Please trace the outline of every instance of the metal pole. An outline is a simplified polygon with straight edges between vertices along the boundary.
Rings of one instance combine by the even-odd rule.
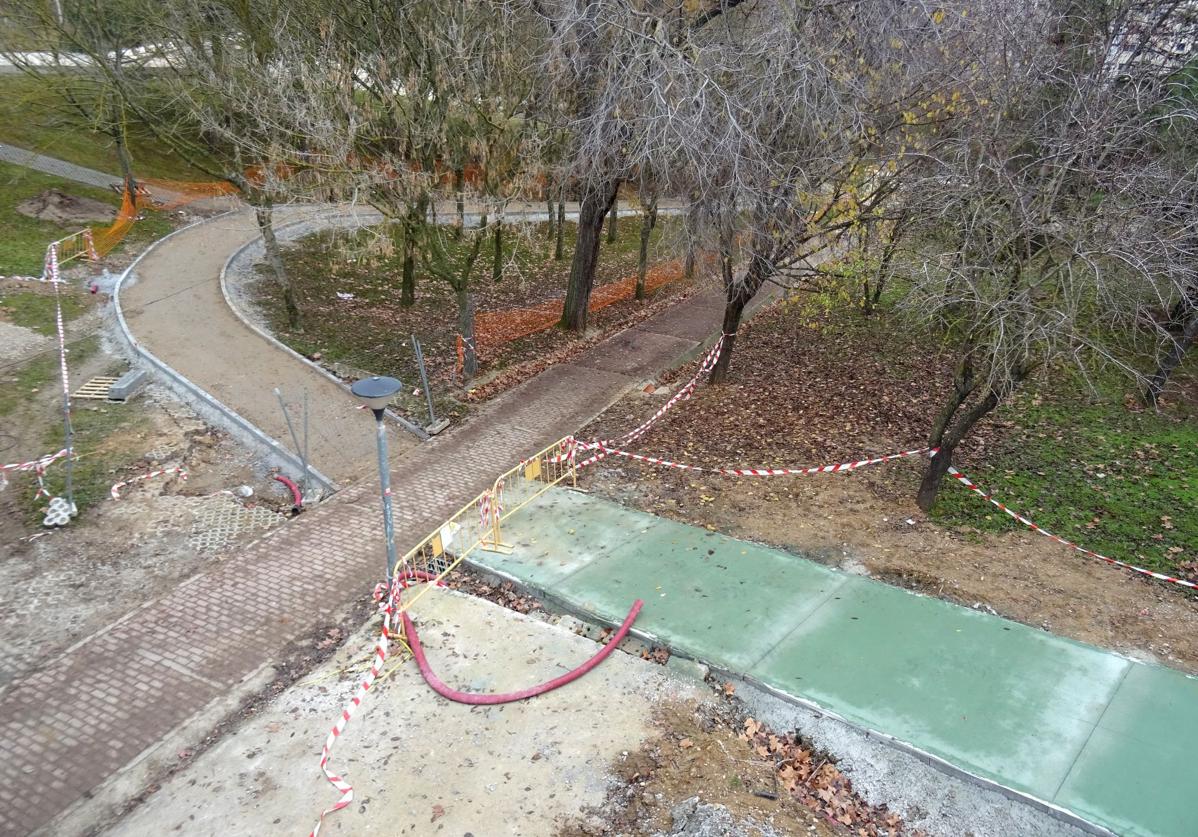
[[[412,334],[412,340],[415,354],[428,408],[429,414],[430,428],[436,424],[432,398],[426,372],[425,364],[421,348],[418,340],[416,336]]]
[[[303,432],[303,448],[302,459],[305,471],[305,480],[304,493],[308,493],[310,480],[309,467],[309,415],[308,392],[306,387],[304,391]]]
[[[307,482],[309,471],[305,447],[301,447],[290,417],[289,411],[284,401],[279,388],[274,388],[274,392],[282,409],[289,432],[292,438],[304,472],[304,481]]]
[[[379,466],[387,557],[387,577],[388,581],[392,578],[397,562],[396,550],[394,540],[394,528],[392,512],[391,492],[387,442],[383,409],[373,410],[376,419],[378,460]]]

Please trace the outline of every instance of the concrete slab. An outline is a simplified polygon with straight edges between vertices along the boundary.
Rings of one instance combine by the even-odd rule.
[[[321,833],[331,835],[551,835],[559,832],[558,817],[575,816],[584,806],[601,804],[608,787],[607,767],[651,736],[651,712],[658,703],[701,697],[702,687],[671,676],[664,668],[618,652],[578,682],[529,701],[493,707],[472,707],[448,702],[430,691],[413,663],[404,664],[372,690],[338,742],[331,765],[356,788],[352,806],[327,818]],[[362,659],[368,655],[374,635],[359,634],[331,661],[287,691],[171,780],[106,834],[133,837],[149,834],[257,835],[308,832],[320,812],[338,798],[318,769],[319,747],[343,703],[354,690]],[[475,598],[435,589],[412,607],[430,662],[444,680],[459,688],[498,691],[525,687],[565,672],[596,652],[596,644],[567,631]]]
[[[550,587],[574,572],[592,563],[602,554],[609,554],[628,541],[646,534],[664,522],[648,514],[629,518],[628,510],[595,504],[587,495],[572,491],[554,491],[541,495],[517,514],[518,525],[504,526],[503,537],[516,548],[510,557],[486,552],[472,555],[473,562],[504,573],[516,575],[524,582],[542,588]]]
[[[1192,803],[1198,798],[1198,771],[1191,766],[1198,747],[1198,679],[1172,670],[1133,664],[1055,798],[1056,803],[1108,824],[1122,835],[1193,835],[1198,828]]]
[[[604,556],[562,580],[553,591],[574,605],[617,622],[638,596],[647,602],[636,627],[687,655],[729,671],[746,671],[815,610],[829,600],[846,578],[818,565],[773,550],[668,521],[663,521]],[[629,528],[640,528],[640,517],[629,519]]]
[[[1131,663],[1123,658],[1021,625],[861,578],[851,578],[826,606],[804,623],[748,674],[771,686],[816,702],[867,728],[882,731],[969,770],[1045,800],[1051,800]]]
[[[1192,755],[1198,748],[1198,680],[1013,622],[824,567],[797,556],[637,512],[585,494],[561,499],[556,489],[505,524],[518,543],[513,556],[488,558],[522,581],[606,622],[618,621],[637,596],[647,601],[636,627],[674,649],[823,708],[861,728],[882,733],[971,774],[1074,812],[1080,819],[1122,833],[1179,837],[1195,834],[1188,806],[1198,795],[1198,774],[1192,769]]]

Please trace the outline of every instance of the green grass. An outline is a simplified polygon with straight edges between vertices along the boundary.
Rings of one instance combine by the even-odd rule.
[[[108,499],[111,485],[120,479],[120,472],[138,452],[135,441],[138,434],[149,429],[149,421],[134,405],[102,404],[96,407],[77,407],[73,414],[75,449],[81,454],[74,464],[73,479],[76,507],[82,512]],[[66,469],[61,462],[47,471],[45,481],[47,489],[55,496],[65,493]],[[45,500],[34,501],[32,488],[27,495],[26,512],[31,521],[42,516]],[[49,438],[46,450],[57,450],[63,445],[63,429],[58,423]]]
[[[47,336],[56,335],[55,296],[48,294],[41,294],[27,291],[5,293],[0,299],[0,309],[4,309],[7,317],[13,324],[27,328]],[[77,294],[68,293],[60,295],[64,323],[68,323],[88,309],[85,303]]]
[[[17,367],[0,370],[0,418],[9,416],[36,394],[32,390],[44,391],[47,386],[56,385],[60,373],[56,347]],[[98,337],[92,336],[68,344],[72,364],[82,363],[99,349]]]
[[[16,211],[16,205],[51,188],[76,196],[90,198],[112,205],[115,214],[121,199],[113,192],[80,184],[13,165],[0,162],[0,230],[0,275],[41,275],[46,247],[52,241],[79,230],[82,224],[61,224],[30,218]],[[136,223],[123,246],[137,246],[166,234],[172,227],[169,216],[148,210],[143,220]],[[92,226],[102,229],[103,223]]]
[[[1198,422],[1167,413],[1131,412],[1115,399],[1095,400],[1076,395],[1050,400],[1026,394],[1002,410],[998,418],[1016,422],[1016,430],[983,464],[962,469],[979,485],[1002,502],[1052,532],[1102,554],[1159,571],[1198,573],[1198,529]],[[944,523],[995,533],[1024,528],[992,505],[946,481],[933,515]]]
[[[35,395],[34,389],[42,389],[52,380],[58,368],[57,356],[46,352],[46,354],[21,366],[12,373],[0,379],[0,417],[5,417],[12,413],[22,404]]]
[[[114,144],[108,135],[93,130],[87,119],[66,102],[60,93],[41,80],[21,74],[0,74],[0,142],[9,144],[107,173],[118,173],[120,169]],[[193,168],[160,142],[146,129],[133,124],[129,126],[127,143],[136,174],[146,177],[191,181],[210,181],[211,177]],[[71,85],[78,99],[84,102],[98,94],[89,93],[85,80]]]
[[[72,414],[76,449],[80,454],[74,466],[74,482],[77,507],[82,511],[104,500],[119,471],[142,452],[137,435],[148,428],[148,420],[136,405],[103,404],[93,405],[76,402]],[[44,427],[40,449],[48,453],[64,446],[64,431],[55,398],[45,402],[47,387],[59,391],[59,370],[56,352],[48,352],[0,377],[0,417],[16,416],[17,421],[37,415],[39,426]],[[45,498],[35,498],[36,483],[22,483],[21,500],[27,522],[34,524],[41,518],[45,505]],[[71,344],[71,364],[79,365],[99,350],[99,337],[91,336]],[[48,470],[45,479],[46,486],[54,496],[62,494],[65,484],[65,469],[61,460]],[[39,400],[27,410],[19,411],[32,397]],[[103,372],[111,375],[116,369],[109,368]]]

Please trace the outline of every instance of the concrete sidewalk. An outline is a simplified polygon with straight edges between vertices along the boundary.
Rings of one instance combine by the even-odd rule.
[[[647,603],[635,629],[687,656],[811,704],[966,772],[1120,834],[1188,837],[1196,833],[1192,802],[1198,798],[1198,776],[1192,757],[1198,750],[1198,679],[1055,636],[1034,628],[831,569],[796,556],[632,510],[576,492],[556,488],[513,516],[503,534],[517,549],[508,557],[477,551],[470,560],[488,570],[512,579],[571,609],[609,623],[618,623],[636,597]]]

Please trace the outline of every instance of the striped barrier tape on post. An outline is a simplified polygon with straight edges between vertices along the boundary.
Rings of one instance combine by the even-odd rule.
[[[695,374],[684,386],[644,423],[615,441],[607,440],[597,443],[580,443],[581,447],[594,450],[596,444],[621,447],[629,444],[642,436],[675,405],[690,398],[703,375],[711,371],[719,359],[726,335],[722,335],[706,356]],[[608,454],[602,451],[576,464],[577,468],[585,467],[605,458]]]
[[[60,356],[60,367],[64,396],[64,410],[70,411],[70,390],[66,356],[67,352],[65,338],[65,331],[58,281],[53,282],[56,308],[56,324],[58,344]]]
[[[946,472],[970,491],[990,503],[1015,520],[1036,532],[1058,543],[1073,549],[1089,557],[1162,581],[1198,590],[1198,583],[1170,576],[1133,565],[1101,554],[1085,548],[1045,529],[1011,509],[983,490],[954,467],[950,466]]]
[[[402,583],[397,579],[393,579],[390,585],[383,583],[376,585],[373,598],[380,603],[379,609],[383,614],[383,623],[375,648],[371,666],[351,699],[343,708],[340,716],[330,731],[322,747],[320,768],[328,781],[341,795],[336,803],[322,812],[309,837],[317,837],[325,817],[350,805],[354,798],[353,787],[346,779],[328,769],[333,747],[360,706],[363,699],[377,678],[387,657],[390,643],[391,620],[394,614],[397,595]]]
[[[41,281],[56,283],[59,281],[59,269],[57,253],[57,243],[52,243],[47,248],[44,264],[43,274]]]
[[[22,472],[34,470],[40,467],[43,469],[51,464],[58,459],[68,455],[68,450],[64,448],[55,453],[45,455],[37,459],[26,462],[0,465],[0,471],[18,471]]]
[[[132,483],[149,479],[159,476],[169,474],[178,474],[182,479],[186,480],[188,475],[186,469],[180,466],[152,471],[117,483],[111,487],[110,492],[112,499],[117,500],[121,499],[120,494],[120,489]]]
[[[838,473],[850,471],[871,465],[887,462],[902,458],[925,455],[934,456],[938,449],[926,448],[903,451],[888,455],[852,461],[808,467],[756,468],[733,468],[698,466],[635,453],[611,447],[601,441],[594,443],[579,443],[582,448],[601,451],[605,455],[615,455],[658,466],[683,470],[711,473],[727,476],[767,477],[772,476],[807,475],[822,473]],[[595,461],[596,456],[587,461]]]

